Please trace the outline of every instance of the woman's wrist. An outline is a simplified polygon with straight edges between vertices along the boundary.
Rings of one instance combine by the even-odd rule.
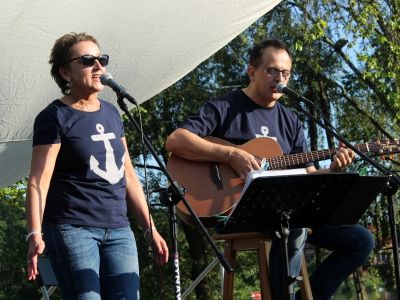
[[[41,236],[42,234],[42,232],[41,231],[37,231],[33,230],[35,231],[31,231],[26,235],[25,239],[27,243],[28,242],[30,238],[34,235],[40,234]]]
[[[157,230],[155,226],[151,226],[149,227],[145,230],[143,234],[145,238],[149,238],[148,237],[153,230]]]

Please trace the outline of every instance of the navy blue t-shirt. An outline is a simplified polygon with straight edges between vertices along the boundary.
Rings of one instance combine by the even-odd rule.
[[[93,112],[87,112],[74,109],[59,100],[55,100],[44,109],[35,119],[34,128],[33,145],[61,144],[48,192],[44,214],[44,222],[51,223],[65,223],[77,225],[84,225],[107,228],[115,228],[128,226],[126,198],[126,183],[124,173],[125,149],[121,139],[124,135],[123,125],[117,110],[113,105],[105,101],[100,100],[100,110]]]
[[[241,90],[236,90],[221,96],[213,100],[208,102],[201,108],[196,116],[191,116],[183,123],[179,127],[184,128],[201,137],[212,136],[217,137],[238,145],[242,144],[252,139],[259,137],[268,137],[272,138],[279,143],[284,154],[302,153],[308,151],[301,122],[294,113],[278,102],[271,108],[264,108],[253,101]]]

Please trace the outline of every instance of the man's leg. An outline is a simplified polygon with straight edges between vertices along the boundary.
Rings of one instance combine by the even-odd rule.
[[[314,229],[312,234],[307,237],[307,242],[318,247],[327,249],[333,252],[319,265],[310,278],[310,281],[314,299],[318,300],[329,299],[344,280],[361,265],[366,261],[370,253],[374,247],[374,241],[370,232],[365,228],[359,225],[345,225],[341,226],[327,226]]]

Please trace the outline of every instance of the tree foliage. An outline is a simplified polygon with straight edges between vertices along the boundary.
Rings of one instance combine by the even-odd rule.
[[[39,296],[38,286],[34,283],[26,281],[26,244],[25,242],[26,228],[24,202],[25,200],[25,182],[20,182],[11,187],[0,190],[0,272],[1,276],[0,285],[0,299],[31,299]]]
[[[198,107],[207,100],[234,88],[243,87],[248,83],[245,72],[248,56],[248,51],[252,44],[266,37],[283,39],[290,45],[294,56],[294,74],[290,84],[312,100],[317,108],[330,120],[349,141],[361,142],[382,137],[395,138],[398,131],[398,63],[398,14],[395,1],[309,1],[285,1],[256,23],[175,85],[161,93],[143,105],[149,111],[157,115],[156,119],[149,113],[149,122],[159,119],[168,124],[165,131],[147,127],[148,131],[155,141],[161,141],[160,152],[166,158],[162,145],[168,133],[189,114],[196,112]],[[374,228],[379,246],[391,236],[387,226],[387,210],[383,201],[379,199],[371,208],[374,214],[368,212],[369,217],[364,223]],[[309,135],[309,141],[312,149],[328,146],[333,148],[337,142],[317,127],[314,121],[303,117]],[[313,106],[296,103],[283,99],[287,104],[295,109],[303,108],[318,117],[318,110]],[[376,173],[360,160],[354,165],[353,170],[371,174]],[[393,289],[393,282],[385,280],[387,289]],[[387,271],[391,267],[386,263],[379,266]],[[389,166],[396,169],[396,161]],[[165,113],[167,105],[167,114],[158,114],[161,110]],[[200,238],[196,245],[201,245]]]

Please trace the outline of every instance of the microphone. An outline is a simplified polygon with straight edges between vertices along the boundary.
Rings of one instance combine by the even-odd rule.
[[[302,101],[310,103],[311,101],[295,91],[286,86],[284,83],[281,82],[276,85],[276,89],[279,93],[283,93],[296,100]]]
[[[103,85],[108,86],[114,90],[117,94],[119,96],[121,96],[126,99],[133,104],[137,106],[138,105],[135,99],[127,93],[127,91],[113,79],[112,75],[108,73],[105,73],[100,76],[100,80]]]

